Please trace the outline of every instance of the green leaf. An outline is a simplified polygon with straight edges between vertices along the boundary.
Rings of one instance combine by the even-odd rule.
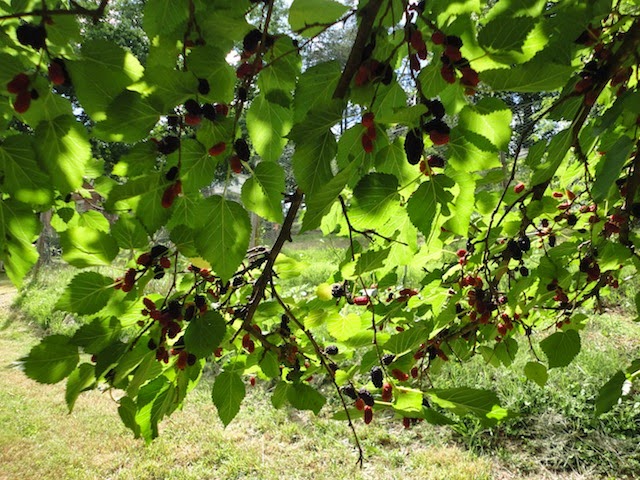
[[[222,59],[232,48],[236,44],[240,42],[250,29],[255,28],[248,24],[245,18],[246,13],[249,11],[251,4],[245,0],[241,0],[233,3],[227,2],[216,2],[214,8],[208,8],[206,14],[199,18],[198,23],[207,45],[214,45],[219,48],[224,52]],[[201,2],[200,3],[210,4],[213,2]]]
[[[312,410],[317,416],[326,402],[326,398],[322,394],[312,387],[303,383],[291,384],[287,391],[287,399],[294,408],[301,410]]]
[[[148,346],[148,338],[146,337],[141,337],[137,344],[126,351],[118,361],[118,362],[114,369],[116,374],[113,377],[113,383],[118,389],[121,385],[126,386],[128,391],[130,392],[128,381],[123,385],[122,382],[142,363],[150,352]],[[155,358],[155,351],[152,351],[154,355]]]
[[[131,396],[136,396],[140,387],[151,379],[155,378],[162,372],[163,368],[161,363],[156,360],[155,351],[150,351],[140,362],[129,382],[127,389],[127,394]]]
[[[64,116],[73,116],[73,111],[71,102],[50,90],[48,82],[43,77],[37,77],[35,81],[30,85],[40,93],[37,101],[32,102],[28,110],[20,115],[21,120],[30,126],[35,129],[41,122],[53,122],[57,117]]]
[[[375,159],[376,172],[393,174],[398,180],[401,186],[418,177],[418,169],[408,163],[404,149],[399,139],[396,139],[394,142],[386,146],[377,152]]]
[[[312,143],[329,133],[333,126],[342,121],[343,113],[345,106],[343,100],[333,99],[328,99],[316,108],[309,110],[305,118],[302,122],[295,124],[288,136],[298,146]]]
[[[459,415],[464,415],[470,413],[484,419],[488,419],[499,420],[507,416],[508,412],[499,405],[499,400],[496,394],[491,391],[462,387],[458,388],[444,389],[434,389],[427,391],[432,402]]]
[[[387,119],[392,116],[397,112],[405,110],[407,106],[407,94],[399,84],[394,80],[389,86],[381,85],[377,89],[376,103],[374,111],[376,116],[376,121],[382,123],[387,123]]]
[[[54,185],[61,193],[66,194],[80,188],[83,184],[83,175],[87,165],[91,158],[91,148],[85,128],[71,116],[63,115],[51,121],[41,122],[35,132],[36,147],[41,160],[49,172]]]
[[[281,408],[283,406],[286,399],[288,390],[289,390],[290,384],[282,380],[277,383],[272,395],[271,400],[272,405],[277,409]]]
[[[629,137],[623,134],[608,150],[597,165],[595,175],[595,180],[591,189],[593,200],[598,203],[606,199],[611,188],[620,175],[620,173],[634,146],[634,141]]]
[[[623,386],[626,380],[626,375],[621,371],[617,371],[610,379],[607,383],[602,386],[599,391],[595,403],[595,412],[596,416],[599,416],[606,412],[610,411],[622,395]]]
[[[136,91],[145,96],[153,96],[154,102],[158,102],[157,107],[163,111],[169,111],[175,106],[183,103],[188,99],[192,97],[198,86],[198,81],[191,72],[181,71],[174,68],[162,66],[146,67],[144,76],[140,82],[130,87],[129,90]]]
[[[173,229],[178,226],[189,227],[195,227],[202,223],[202,218],[199,217],[200,210],[199,209],[204,197],[199,193],[195,194],[189,195],[183,195],[175,200],[172,208],[173,212],[170,219],[166,224],[166,228]]]
[[[460,236],[467,237],[472,215],[475,211],[475,195],[476,183],[473,175],[465,171],[459,171],[453,168],[447,170],[447,175],[453,179],[458,187],[458,192],[455,197],[454,205],[454,209],[455,214],[450,217],[444,227]]]
[[[294,115],[294,121],[299,124],[309,111],[315,108],[320,108],[325,107],[329,103],[341,75],[342,69],[338,61],[331,61],[318,64],[307,69],[300,77],[296,87],[293,105]]]
[[[109,318],[95,318],[89,323],[85,323],[76,331],[71,339],[71,343],[82,348],[85,353],[94,354],[98,353],[119,337],[121,330],[120,322],[114,317]]]
[[[391,248],[384,249],[373,251],[365,251],[358,259],[355,268],[355,275],[361,275],[364,273],[379,269],[383,267],[387,258],[390,254]]]
[[[355,161],[339,172],[325,184],[323,188],[310,197],[306,197],[306,210],[304,216],[301,232],[304,232],[318,228],[322,219],[329,211],[335,201],[343,190],[352,174],[359,167],[359,163]]]
[[[216,168],[219,162],[218,159],[209,155],[205,147],[200,143],[191,139],[184,139],[181,143],[181,149],[180,154],[176,153],[172,155],[176,157],[180,156],[182,164],[180,171],[180,176],[183,186],[183,191],[187,193],[192,192],[198,192],[204,187],[210,186],[214,179]]]
[[[74,345],[70,343],[70,338],[63,335],[52,335],[42,339],[40,343],[33,347],[27,356],[22,358],[21,361],[26,375],[30,378],[40,383],[53,384],[62,380],[70,374],[76,367],[79,361],[78,348]]]
[[[93,365],[86,363],[82,363],[68,376],[65,395],[65,400],[70,413],[72,412],[76,401],[80,393],[93,385],[95,381],[94,370]]]
[[[608,270],[617,270],[620,266],[625,264],[632,254],[628,247],[616,242],[606,242],[598,252],[598,263],[600,264],[600,268],[604,273]]]
[[[233,120],[229,117],[225,117],[221,119],[216,118],[215,122],[206,121],[201,123],[196,135],[198,141],[202,143],[206,148],[210,148],[218,143],[223,142],[228,143],[233,134],[234,124]]]
[[[393,406],[395,410],[407,416],[422,412],[423,407],[422,403],[423,399],[423,395],[421,391],[401,388],[396,388],[394,391],[394,397]]]
[[[536,383],[541,387],[544,387],[548,379],[548,374],[546,366],[540,363],[536,362],[529,362],[525,365],[524,370],[525,376]]]
[[[121,358],[129,350],[129,345],[121,341],[117,337],[107,345],[107,346],[100,351],[96,359],[95,372],[96,370],[96,379],[104,378],[112,368],[116,367]],[[73,339],[75,344],[75,335]]]
[[[136,418],[137,407],[134,401],[130,397],[126,396],[121,398],[119,402],[118,413],[124,425],[128,428],[132,430],[136,438],[140,438],[140,426],[136,423]]]
[[[358,315],[351,313],[347,315],[342,315],[340,314],[331,316],[326,323],[329,334],[339,341],[344,342],[358,334],[370,324],[367,321]]]
[[[369,173],[360,180],[354,189],[349,213],[352,222],[356,228],[375,228],[372,226],[384,222],[389,218],[394,209],[398,208],[398,202],[399,198],[398,189],[398,181],[396,177],[390,174],[378,173]]]
[[[392,335],[381,347],[394,354],[401,354],[412,350],[427,339],[429,334],[429,330],[425,328],[415,327]]]
[[[272,222],[279,223],[283,222],[282,202],[285,189],[285,170],[279,165],[272,162],[261,162],[255,168],[252,176],[243,184],[241,193],[244,205],[250,210],[264,218]]]
[[[146,248],[149,244],[148,236],[142,224],[135,218],[125,214],[120,216],[113,226],[111,228],[111,234],[121,249],[141,249]]]
[[[514,17],[510,15],[504,15],[495,18],[488,22],[480,31],[478,35],[478,42],[484,48],[493,51],[515,51],[522,52],[522,48],[528,35],[534,29],[535,21],[532,17],[524,16]]]
[[[526,15],[532,17],[540,16],[544,10],[545,2],[540,0],[513,0],[515,1],[495,3],[487,13],[485,18],[492,20],[501,15],[507,16],[508,15],[514,16],[521,15]]]
[[[185,25],[189,15],[189,2],[186,0],[148,0],[145,2],[143,24],[144,28],[150,39],[157,35],[171,33],[184,23]]]
[[[356,124],[342,133],[338,141],[338,149],[336,162],[339,168],[345,168],[354,162],[357,165],[361,165],[370,158],[370,155],[365,152],[362,146],[362,137],[366,129],[360,124]],[[374,152],[376,148],[374,145]]]
[[[168,415],[173,412],[178,405],[179,399],[177,390],[177,386],[172,383],[169,383],[168,387],[160,392],[154,401],[151,410],[151,420],[154,436],[158,436],[157,425],[162,418],[166,415]]]
[[[336,21],[350,9],[348,7],[332,0],[294,0],[289,9],[289,23],[293,31],[305,37],[312,37],[320,33],[324,30],[324,26],[314,26],[320,24],[330,24]]]
[[[95,272],[83,272],[76,275],[67,286],[55,306],[56,309],[83,315],[87,315],[98,312],[105,306],[115,291],[113,287],[113,279],[107,277]]]
[[[226,333],[226,323],[219,313],[215,311],[208,311],[205,314],[190,321],[184,333],[184,342],[186,350],[200,358],[205,358],[211,355],[220,344]]]
[[[481,75],[481,80],[496,91],[530,92],[551,91],[559,89],[563,87],[574,71],[573,67],[551,63],[534,58],[529,62],[506,69],[494,69],[483,71]]]
[[[453,16],[460,16],[466,13],[479,13],[481,8],[480,0],[459,0],[461,1],[449,2],[434,2],[432,11],[438,15],[438,20],[447,19]]]
[[[181,254],[188,258],[193,258],[199,256],[195,246],[195,242],[194,231],[190,228],[178,224],[176,227],[171,229],[170,234],[171,240]]]
[[[65,16],[56,16],[55,21],[47,25],[47,40],[55,45],[63,48],[63,52],[68,53],[74,51],[70,44],[82,41],[80,26],[76,17],[71,15]]]
[[[33,243],[35,241],[40,230],[40,223],[31,208],[24,204],[10,199],[0,200],[0,258],[4,263],[5,271],[13,283],[19,286],[23,278],[39,258]]]
[[[157,146],[154,142],[149,141],[135,144],[127,153],[122,156],[114,166],[112,173],[115,175],[133,178],[147,173],[155,167],[158,151]]]
[[[501,361],[504,366],[509,367],[513,362],[517,354],[518,350],[518,345],[517,341],[512,338],[507,338],[495,346],[494,351],[497,358]]]
[[[434,220],[441,212],[449,215],[448,205],[453,200],[453,196],[446,188],[450,188],[453,184],[449,178],[444,175],[434,175],[427,181],[422,183],[418,189],[413,193],[407,204],[407,211],[412,222],[423,234],[427,240],[430,236]]]
[[[19,135],[7,137],[0,146],[0,170],[2,177],[0,184],[3,192],[7,193],[20,202],[37,205],[50,205],[53,199],[53,194],[51,186],[51,180],[47,174],[43,172],[36,159],[36,154],[32,137]]]
[[[0,55],[0,85],[2,88],[2,93],[5,94],[6,90],[6,86],[12,79],[17,74],[24,71],[24,66],[19,57],[13,54],[2,52]]]
[[[512,115],[511,111],[508,107],[502,100],[495,98],[483,98],[476,105],[463,108],[459,115],[458,127],[488,139],[496,148],[503,151],[507,151],[511,135],[511,127]]]
[[[252,101],[246,117],[247,127],[252,143],[257,152],[265,161],[274,162],[278,160],[287,142],[286,136],[289,132],[292,126],[292,112],[290,109],[274,103],[269,102],[262,94]]]
[[[82,59],[75,61],[66,61],[65,65],[69,73],[76,94],[83,108],[95,122],[104,120],[108,106],[125,88],[141,78],[144,70],[139,62],[131,53],[109,41],[96,39],[83,42],[81,51]]]
[[[444,415],[431,408],[423,408],[423,414],[424,418],[428,423],[441,426],[448,425],[454,425],[456,422]]]
[[[593,132],[596,135],[600,135],[616,124],[625,111],[629,111],[640,115],[640,92],[629,90],[619,95],[618,95],[613,105],[604,112],[597,123],[594,127]]]
[[[545,161],[535,167],[531,182],[535,185],[541,184],[552,178],[564,159],[572,143],[572,138],[571,129],[565,129],[555,135],[549,144],[547,157]]]
[[[107,109],[106,118],[96,124],[94,131],[96,137],[105,141],[133,143],[145,139],[158,121],[161,111],[146,98],[142,97],[141,93],[130,91],[124,91],[114,99]]]
[[[565,332],[559,331],[551,335],[540,342],[540,346],[548,360],[549,368],[563,367],[569,365],[573,359],[577,356],[581,348],[580,336],[576,330],[568,330]]]
[[[263,373],[270,378],[278,378],[281,376],[280,363],[276,355],[272,351],[267,351],[264,356],[259,362]]]
[[[114,186],[105,205],[107,210],[119,212],[131,210],[135,211],[137,219],[144,225],[148,233],[152,233],[165,224],[171,214],[172,208],[163,208],[161,200],[165,190],[170,184],[162,174],[154,172],[147,175],[132,179],[124,184]]]
[[[334,136],[332,132],[328,131],[319,137],[310,139],[302,144],[298,143],[295,150],[292,160],[294,173],[299,186],[303,190],[308,194],[313,194],[323,189],[324,187],[333,177],[331,169],[331,162],[337,152],[337,144]]]
[[[238,374],[234,372],[225,372],[219,374],[215,381],[212,391],[212,396],[213,402],[217,409],[219,416],[225,427],[232,421],[239,411],[241,403],[245,396],[246,392],[244,383]]]
[[[143,386],[140,390],[137,397],[137,409],[135,417],[135,421],[140,427],[140,433],[147,443],[158,436],[158,431],[157,426],[159,422],[168,410],[168,404],[172,398],[174,388],[165,376],[160,376]]]
[[[492,144],[483,136],[475,135],[461,128],[454,127],[451,132],[450,141],[448,147],[449,155],[449,161],[454,168],[461,171],[473,172],[497,168],[501,166],[497,152],[491,151]],[[488,145],[482,145],[481,141],[483,138],[487,140]],[[483,148],[489,146],[489,150]]]
[[[187,57],[187,61],[190,71],[199,78],[206,79],[212,87],[210,93],[204,97],[211,102],[216,102],[229,103],[234,97],[234,91],[236,79],[235,70],[225,61],[226,52],[222,52],[217,46],[205,45],[192,50]]]
[[[201,256],[211,264],[215,272],[225,281],[233,275],[245,256],[248,247],[251,230],[251,225],[249,217],[245,209],[239,204],[219,196],[212,196],[203,201],[199,210],[205,220],[204,225],[194,231],[196,247]]]
[[[282,103],[282,107],[289,107],[290,93],[296,86],[296,80],[300,73],[302,62],[301,56],[291,37],[284,35],[278,35],[276,41],[265,53],[263,61],[269,65],[268,68],[261,70],[257,81],[260,91],[265,94],[267,99],[273,100],[272,92],[276,94],[283,99],[286,99],[286,103]]]
[[[119,250],[117,243],[110,235],[104,232],[83,227],[71,227],[65,231],[60,233],[60,244],[63,250],[62,258],[68,263],[79,268],[102,265],[110,265],[117,255]]]
[[[441,69],[442,67],[439,62],[430,62],[430,64],[423,68],[418,75],[418,79],[422,88],[422,92],[425,97],[430,98],[436,97],[449,85],[443,78],[441,74]]]
[[[94,210],[89,210],[77,216],[77,226],[100,231],[108,233],[110,228],[109,220],[103,215],[99,212]]]

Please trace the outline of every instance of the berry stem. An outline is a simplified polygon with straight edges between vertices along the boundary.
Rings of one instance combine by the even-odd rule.
[[[356,446],[358,450],[358,459],[356,463],[362,468],[364,459],[364,452],[361,446],[357,432],[353,423],[351,417],[347,403],[341,390],[335,379],[335,374],[326,361],[323,351],[313,336],[295,316],[290,309],[277,292],[271,277],[270,282],[272,295],[280,305],[289,319],[295,323],[298,328],[300,328],[312,345],[318,358],[322,364],[332,382],[337,392],[340,399],[347,418],[348,424],[352,432]]]

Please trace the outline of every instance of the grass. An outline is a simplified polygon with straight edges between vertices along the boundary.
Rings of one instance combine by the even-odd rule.
[[[72,332],[78,327],[78,321],[64,312],[54,310],[55,304],[66,286],[77,272],[75,268],[70,267],[65,264],[56,262],[51,268],[42,268],[37,278],[31,277],[26,280],[21,290],[21,294],[15,297],[14,306],[35,322],[48,333],[55,334],[63,334]]]
[[[472,453],[462,446],[447,442],[447,431],[425,424],[406,431],[395,420],[377,419],[369,426],[357,424],[367,459],[362,470],[355,467],[355,454],[349,431],[344,423],[286,409],[274,410],[265,399],[269,393],[264,385],[251,389],[237,419],[225,430],[220,423],[209,397],[209,381],[204,381],[192,394],[184,409],[161,424],[161,437],[149,445],[134,439],[118,420],[115,403],[107,393],[92,391],[80,397],[72,414],[66,414],[63,385],[38,385],[24,377],[20,371],[10,366],[14,360],[25,353],[36,340],[33,329],[15,321],[0,341],[0,398],[3,435],[0,439],[0,479],[86,479],[99,478],[122,479],[323,479],[408,478],[465,480],[469,479],[566,478],[578,479],[601,478],[595,475],[572,473],[553,473],[539,465],[532,476],[487,452],[480,454]]]
[[[550,371],[550,377],[545,389],[526,381],[522,372],[526,362],[532,360],[531,356],[521,351],[510,368],[487,368],[480,358],[475,358],[462,368],[450,364],[444,373],[444,382],[450,386],[474,384],[478,388],[495,388],[507,409],[520,413],[517,417],[492,429],[482,429],[477,422],[470,419],[452,437],[479,454],[491,452],[520,472],[535,471],[541,467],[556,472],[565,471],[592,472],[605,476],[609,473],[615,473],[616,478],[637,478],[640,468],[640,448],[637,441],[637,434],[640,423],[640,392],[635,391],[612,411],[598,418],[593,415],[594,402],[600,388],[618,369],[626,367],[631,359],[640,357],[640,326],[616,315],[604,315],[593,320],[592,324],[582,333],[582,350],[574,362],[565,369]]]
[[[324,415],[317,418],[288,409],[276,410],[269,405],[267,386],[258,386],[251,389],[236,420],[225,431],[218,419],[210,398],[210,381],[206,380],[193,392],[184,409],[161,423],[161,437],[149,445],[134,439],[121,423],[116,412],[117,405],[106,392],[92,391],[80,396],[72,414],[68,414],[64,402],[64,385],[39,385],[26,378],[12,363],[27,352],[42,332],[25,322],[6,322],[7,310],[2,313],[3,334],[0,340],[0,420],[4,432],[0,439],[0,479],[89,479],[98,478],[121,479],[318,479],[403,478],[438,479],[490,479],[492,468],[491,463],[458,447],[443,444],[438,434],[422,429],[404,431],[398,423],[379,422],[358,428],[368,458],[362,471],[355,466],[356,456],[347,426]]]
[[[280,283],[285,289],[308,293],[313,292],[318,284],[334,280],[334,276],[338,273],[338,265],[350,257],[349,238],[333,236],[323,236],[319,231],[312,231],[294,237],[294,242],[285,244],[282,253],[300,263],[299,268],[299,273],[294,276],[280,279]],[[404,276],[397,281],[403,285],[413,287],[418,286],[425,272],[413,266],[407,266]],[[376,283],[375,276],[364,280],[370,280],[370,283]],[[336,281],[340,277],[335,277]]]
[[[625,401],[598,419],[593,414],[593,403],[599,389],[614,372],[640,356],[640,325],[632,322],[618,308],[615,313],[594,318],[581,334],[583,347],[576,361],[565,369],[551,370],[548,385],[543,389],[525,379],[523,372],[524,363],[533,359],[524,340],[513,366],[496,368],[486,365],[479,356],[464,365],[446,365],[434,380],[437,387],[471,386],[496,390],[504,406],[519,415],[489,430],[476,421],[468,418],[454,430],[421,424],[405,432],[397,420],[379,415],[369,427],[357,422],[367,458],[363,471],[354,468],[355,456],[348,426],[328,419],[330,408],[318,418],[291,410],[275,410],[270,406],[268,386],[251,387],[237,420],[224,431],[210,400],[210,379],[204,381],[192,394],[183,409],[161,424],[161,437],[149,446],[134,440],[118,419],[115,402],[106,393],[90,392],[81,396],[73,415],[65,415],[63,385],[45,386],[34,384],[9,364],[26,353],[43,333],[66,333],[83,319],[60,318],[52,308],[62,287],[73,273],[44,271],[37,281],[29,284],[15,303],[31,322],[13,313],[0,320],[3,333],[0,343],[0,405],[0,417],[5,435],[0,440],[0,478],[432,478],[459,479],[574,478],[637,478],[640,474],[640,448],[636,437],[640,426],[640,393],[635,389]],[[287,255],[308,266],[301,277],[279,281],[289,283],[286,288],[311,289],[333,275],[336,255],[344,256],[346,245],[331,244],[287,250]],[[0,282],[0,300],[5,299]]]

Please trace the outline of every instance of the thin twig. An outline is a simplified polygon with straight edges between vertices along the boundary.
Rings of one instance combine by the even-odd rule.
[[[288,318],[292,320],[296,325],[306,336],[312,345],[318,358],[327,372],[337,392],[342,404],[347,417],[349,427],[352,431],[358,452],[358,457],[357,464],[362,467],[364,459],[364,453],[360,443],[359,438],[351,417],[346,401],[342,392],[335,379],[335,373],[327,363],[322,350],[312,334],[305,327],[295,316],[287,305],[280,296],[271,281],[271,288],[272,296],[280,304]]]

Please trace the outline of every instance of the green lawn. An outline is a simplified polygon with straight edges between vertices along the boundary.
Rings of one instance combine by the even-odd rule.
[[[640,326],[621,316],[607,315],[595,318],[582,334],[583,348],[576,361],[567,369],[552,370],[546,389],[526,381],[521,369],[529,359],[526,342],[520,344],[520,353],[511,368],[487,366],[480,356],[465,365],[451,365],[437,376],[437,386],[443,388],[462,385],[496,389],[504,405],[520,415],[492,429],[486,429],[471,418],[453,430],[423,423],[405,431],[398,420],[380,415],[369,426],[356,422],[367,458],[363,470],[355,468],[356,455],[347,425],[330,419],[331,407],[326,407],[318,418],[307,412],[271,408],[268,384],[252,387],[236,420],[224,431],[209,397],[211,381],[207,378],[188,398],[184,409],[161,423],[161,437],[148,446],[132,437],[118,419],[115,400],[107,393],[96,391],[81,395],[71,416],[67,413],[64,401],[64,385],[39,385],[27,379],[12,363],[26,353],[44,331],[53,333],[77,328],[77,321],[51,312],[64,273],[46,274],[32,285],[15,304],[21,309],[8,310],[12,288],[0,281],[0,421],[4,430],[0,442],[0,479],[32,479],[115,478],[148,479],[323,478],[482,479],[559,478],[563,479],[640,478],[640,448],[637,441],[640,424],[640,393],[632,392],[631,398],[600,418],[593,417],[593,401],[599,388],[614,371],[640,356]]]
[[[441,435],[428,426],[405,431],[398,421],[383,421],[358,428],[368,458],[362,471],[355,466],[356,455],[347,426],[343,423],[290,410],[274,410],[268,402],[267,386],[260,385],[250,390],[237,419],[225,430],[218,419],[209,395],[210,382],[204,381],[191,395],[183,411],[176,412],[161,424],[161,437],[149,445],[134,439],[121,423],[116,412],[117,404],[108,393],[93,391],[80,397],[72,414],[67,413],[64,398],[64,385],[39,385],[26,378],[12,363],[27,352],[37,339],[38,328],[4,309],[1,314],[0,359],[0,423],[4,427],[0,440],[0,479],[194,479],[356,479],[360,478],[491,479],[493,468],[490,461],[464,451],[461,447],[443,443]]]

